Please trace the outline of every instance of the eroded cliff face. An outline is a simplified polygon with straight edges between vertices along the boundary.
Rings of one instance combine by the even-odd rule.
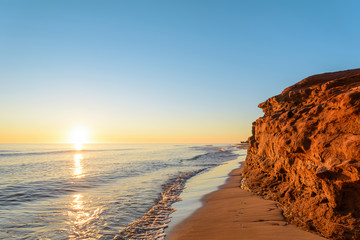
[[[331,239],[360,239],[360,93],[360,69],[316,75],[309,77],[286,89],[279,95],[270,98],[258,106],[264,110],[264,116],[256,120],[253,124],[252,135],[249,139],[249,147],[243,175],[246,179],[247,186],[254,191],[279,202],[284,211],[284,215],[292,222],[304,228],[316,231]]]

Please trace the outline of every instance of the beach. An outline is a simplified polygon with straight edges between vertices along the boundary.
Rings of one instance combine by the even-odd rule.
[[[326,239],[315,234],[308,232],[288,223],[283,216],[280,209],[276,207],[276,202],[264,199],[253,193],[240,189],[241,173],[243,169],[240,167],[231,171],[227,180],[219,189],[208,194],[202,198],[202,207],[197,210],[189,217],[172,228],[167,239],[172,240],[177,240],[184,239],[188,240],[215,239],[235,239],[278,240],[284,239],[309,240]]]

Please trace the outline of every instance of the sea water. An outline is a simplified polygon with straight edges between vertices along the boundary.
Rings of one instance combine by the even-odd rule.
[[[148,210],[156,208],[163,201],[172,201],[168,205],[177,200],[176,196],[168,196],[167,194],[177,195],[182,188],[185,180],[199,172],[208,170],[215,166],[237,158],[239,150],[229,145],[223,144],[212,145],[198,144],[89,144],[84,146],[83,150],[73,150],[73,146],[69,144],[0,144],[0,239],[114,239],[124,239],[120,233],[127,230],[146,214],[159,214]],[[160,226],[166,227],[166,223]]]

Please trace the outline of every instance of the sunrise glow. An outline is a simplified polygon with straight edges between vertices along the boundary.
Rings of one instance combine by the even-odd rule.
[[[89,131],[84,127],[75,127],[70,133],[69,139],[69,143],[74,144],[76,150],[82,150],[83,148],[83,144],[88,143],[89,143]]]

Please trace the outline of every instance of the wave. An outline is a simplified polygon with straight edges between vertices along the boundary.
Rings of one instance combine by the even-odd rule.
[[[132,223],[113,238],[116,239],[165,239],[166,235],[164,231],[170,221],[170,214],[176,210],[170,206],[180,200],[179,196],[185,186],[185,182],[190,178],[195,175],[205,170],[204,168],[199,170],[185,173],[182,173],[176,177],[169,179],[162,187],[163,191],[161,193],[160,197],[156,200],[156,204],[149,210],[144,214],[142,218]]]
[[[100,175],[95,175],[91,174],[82,179],[65,178],[61,177],[49,179],[42,181],[31,181],[9,186],[0,186],[0,207],[11,205],[19,205],[26,202],[36,201],[40,199],[57,197],[62,195],[71,193],[86,188],[97,187],[95,186],[103,185],[121,178],[129,178],[168,168],[190,166],[193,168],[202,169],[216,166],[237,156],[239,156],[229,151],[221,151],[219,150],[197,155],[187,159],[181,159],[174,161],[165,162],[161,161],[148,161],[146,165],[141,162],[134,162],[124,163],[119,166],[104,172]],[[0,174],[12,172],[16,173],[24,170],[24,164],[20,164],[15,169],[13,164],[7,168],[7,166],[0,168]],[[83,150],[83,152],[110,151],[119,151],[132,150],[130,149],[108,149],[106,150]],[[52,154],[65,153],[73,153],[78,151],[71,150],[67,151],[53,151]],[[29,168],[39,168],[42,163],[28,163],[34,166],[26,166]],[[19,153],[23,155],[30,154],[50,154],[45,152],[37,153]]]
[[[105,185],[113,181],[124,178],[130,178],[167,168],[176,166],[169,163],[165,163],[157,161],[152,161],[145,165],[141,162],[131,162],[122,164],[120,168],[116,167],[110,170],[102,172],[101,174],[88,174],[83,178],[79,179],[60,177],[39,181],[29,181],[13,185],[3,186],[0,185],[0,209],[12,205],[20,205],[26,202],[31,202],[46,198],[52,198],[80,191],[89,188],[95,188],[101,185]],[[21,170],[24,166],[20,164],[18,168],[13,171],[14,173]],[[0,176],[3,171],[9,172],[8,168],[0,168]],[[34,164],[43,164],[41,163],[31,163]],[[15,166],[11,166],[12,169]]]
[[[97,185],[96,181],[85,182],[79,182],[75,187],[73,182],[62,179],[53,180],[32,182],[16,185],[4,187],[0,189],[0,209],[10,207],[8,206],[20,205],[26,202],[38,201],[47,198],[51,198],[66,194],[72,193],[82,189],[93,187]]]
[[[209,159],[210,158],[219,158],[234,157],[238,156],[238,154],[235,154],[231,151],[233,150],[229,150],[221,148],[217,148],[216,151],[209,152],[197,155],[193,157],[186,159],[181,159],[180,162],[192,161],[205,160]],[[221,160],[222,163],[225,160]]]
[[[116,151],[123,151],[136,150],[140,150],[137,148],[129,148],[127,149],[107,149],[89,150],[65,150],[55,151],[37,152],[18,152],[4,151],[0,151],[0,158],[1,157],[24,156],[37,155],[60,154],[67,153],[76,153],[93,152],[97,152]],[[7,152],[5,153],[1,153],[2,152]]]
[[[0,150],[0,154],[2,152],[6,152],[8,153],[11,152],[9,153],[18,152],[20,151],[7,150]]]

